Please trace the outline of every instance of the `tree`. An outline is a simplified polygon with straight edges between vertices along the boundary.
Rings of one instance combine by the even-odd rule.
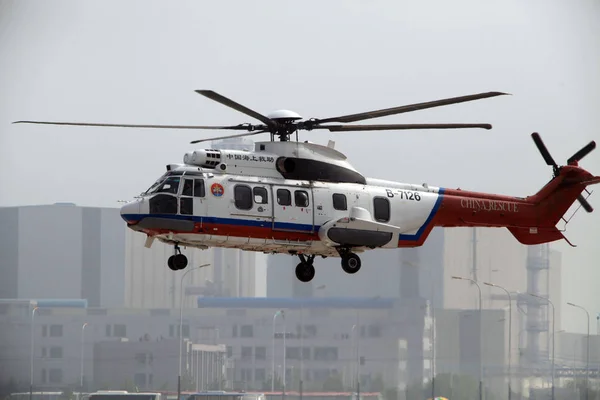
[[[283,386],[281,377],[276,373],[275,372],[274,386],[274,390],[277,391],[281,391],[283,390]],[[266,391],[271,391],[272,383],[272,379],[273,375],[269,375],[266,380],[262,383],[262,387],[261,390]]]

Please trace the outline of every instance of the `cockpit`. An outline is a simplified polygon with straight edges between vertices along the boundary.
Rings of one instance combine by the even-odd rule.
[[[121,212],[124,219],[129,220],[126,215],[133,217],[132,214],[167,214],[194,215],[194,211],[196,199],[205,197],[205,178],[204,174],[198,171],[168,171],[163,175],[147,190],[140,194],[140,200],[132,203],[129,203],[122,207]]]

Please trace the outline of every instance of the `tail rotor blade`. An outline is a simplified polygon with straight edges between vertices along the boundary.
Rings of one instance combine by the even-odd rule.
[[[595,141],[592,141],[589,143],[574,154],[567,160],[568,164],[572,164],[573,162],[577,162],[579,161],[588,154],[595,149],[596,145]]]
[[[583,195],[580,194],[577,198],[577,199],[585,210],[589,213],[593,212],[593,208],[583,196]]]
[[[531,135],[533,140],[544,159],[547,164],[556,168],[557,166],[556,162],[554,160],[547,149],[540,136],[537,132],[535,132]]]

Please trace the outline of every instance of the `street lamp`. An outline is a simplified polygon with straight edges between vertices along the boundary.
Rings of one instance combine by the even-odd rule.
[[[271,391],[274,392],[275,374],[275,326],[276,318],[279,314],[283,316],[283,310],[279,309],[281,310],[276,311],[273,317],[273,327],[272,348],[272,380]],[[285,331],[284,333],[284,339],[285,337]],[[285,346],[284,349],[285,351]],[[285,353],[284,356],[285,357]],[[284,359],[285,362],[285,358]]]
[[[509,301],[509,312],[508,345],[508,399],[510,400],[512,396],[511,384],[511,380],[512,376],[511,371],[512,357],[511,359],[512,349],[512,340],[511,342],[512,334],[512,300],[510,292],[505,288],[501,286],[492,283],[484,282],[484,284],[491,287],[495,287],[505,291],[507,293]]]
[[[208,264],[203,264],[199,266],[191,268],[187,270],[182,274],[180,282],[180,312],[179,335],[179,360],[178,387],[178,395],[177,400],[180,400],[181,394],[181,381],[182,359],[182,344],[183,308],[183,279],[189,272],[211,265],[207,263]]]
[[[568,302],[567,304],[574,307],[581,309],[586,313],[587,317],[587,342],[586,371],[586,397],[585,395],[586,400],[590,399],[589,398],[589,360],[590,338],[590,320],[589,313],[584,307]]]
[[[548,298],[544,297],[534,294],[530,293],[525,293],[531,296],[548,302],[552,307],[552,365],[552,378],[551,376],[552,384],[551,382],[552,388],[551,387],[552,392],[551,397],[553,400],[555,397],[555,386],[554,382],[555,378],[555,308],[553,303]]]
[[[82,325],[81,338],[81,347],[80,374],[80,390],[82,394],[83,392],[84,369],[84,334],[85,328],[88,324],[87,322]]]
[[[473,283],[477,286],[479,293],[479,359],[480,357],[479,364],[479,399],[481,400],[483,399],[482,378],[483,380],[482,367],[483,360],[482,349],[482,338],[483,336],[481,330],[482,323],[481,325],[482,317],[481,313],[482,307],[482,299],[481,288],[478,282],[473,279],[464,277],[452,276],[452,279],[463,280],[469,281]]]
[[[34,319],[35,313],[38,308],[37,306],[33,308],[31,318],[31,327],[30,360],[30,397],[29,395],[30,400],[32,400],[33,396],[33,373],[34,351]]]

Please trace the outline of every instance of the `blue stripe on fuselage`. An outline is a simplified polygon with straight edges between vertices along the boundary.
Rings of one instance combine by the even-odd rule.
[[[424,223],[415,234],[399,234],[399,241],[418,241],[421,237],[423,233],[428,226],[439,209],[442,201],[445,189],[443,188],[439,188],[438,197],[428,217]]]
[[[199,223],[204,223],[235,226],[245,226],[269,228],[272,228],[272,223],[268,221],[227,218],[214,217],[170,214],[126,214],[121,217],[127,221],[139,221],[147,217],[157,218],[172,219],[191,221]],[[286,229],[300,231],[305,231],[309,233],[313,230],[313,226],[310,224],[303,224],[284,222],[275,222],[275,229]],[[321,226],[315,225],[314,231],[318,231]]]

